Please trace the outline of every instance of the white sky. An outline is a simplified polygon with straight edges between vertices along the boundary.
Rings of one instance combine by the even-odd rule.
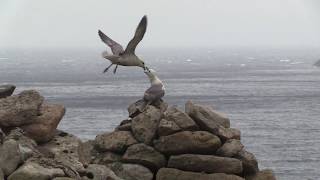
[[[275,46],[320,47],[320,1],[316,0],[199,0],[96,0],[54,0],[50,1],[38,0],[0,0],[0,47],[101,47],[102,45],[97,35],[97,30],[100,29],[124,46],[131,38],[138,23],[143,15],[147,13],[149,22],[146,36],[139,47],[190,47],[243,46]]]

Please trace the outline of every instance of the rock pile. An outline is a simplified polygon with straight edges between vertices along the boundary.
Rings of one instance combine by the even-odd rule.
[[[95,139],[83,142],[79,138],[67,133],[55,129],[65,113],[63,106],[43,103],[44,99],[35,91],[24,91],[18,95],[8,96],[0,99],[0,126],[4,133],[0,132],[0,180],[91,180],[172,180],[239,180],[243,179],[254,180],[271,180],[275,179],[271,170],[260,171],[255,156],[251,153],[246,151],[240,140],[240,130],[230,128],[230,121],[226,116],[206,106],[195,104],[190,101],[186,102],[185,111],[181,111],[176,107],[169,107],[164,101],[148,107],[142,112],[138,102],[128,106],[129,118],[123,121],[114,131],[97,135]]]

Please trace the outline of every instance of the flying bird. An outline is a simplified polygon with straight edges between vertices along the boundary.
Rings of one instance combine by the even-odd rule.
[[[149,105],[161,99],[165,94],[165,88],[162,82],[156,75],[155,71],[152,69],[145,69],[145,73],[148,77],[150,81],[151,85],[151,87],[146,90],[143,98],[147,105]]]
[[[112,63],[102,72],[107,72],[112,65],[116,65],[116,66],[113,71],[115,74],[118,67],[118,65],[127,66],[135,66],[142,67],[145,71],[147,67],[145,65],[144,61],[139,58],[139,57],[135,55],[135,50],[140,41],[142,40],[146,31],[147,25],[147,18],[146,14],[141,20],[137,28],[136,29],[134,37],[131,39],[127,46],[125,50],[123,48],[120,44],[110,38],[106,35],[100,30],[99,29],[98,33],[101,39],[106,45],[110,47],[113,54],[111,54],[106,51],[103,52],[102,55],[105,59],[107,59]]]

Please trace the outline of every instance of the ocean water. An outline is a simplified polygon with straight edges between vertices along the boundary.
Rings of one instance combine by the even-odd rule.
[[[227,49],[151,49],[137,52],[148,65],[157,71],[166,86],[166,95],[164,99],[171,105],[178,105],[182,110],[187,99],[198,103],[210,105],[216,109],[227,114],[231,120],[231,126],[240,129],[242,133],[242,141],[248,151],[253,152],[258,160],[260,169],[269,168],[274,170],[278,179],[291,180],[312,179],[320,179],[320,76],[320,69],[312,66],[315,61],[320,58],[320,52],[313,49]],[[127,106],[142,97],[143,93],[149,86],[149,82],[142,70],[134,67],[119,67],[116,76],[111,71],[106,74],[102,74],[103,69],[110,63],[100,57],[102,49],[74,49],[54,50],[10,49],[12,50],[0,50],[0,84],[11,83],[17,86],[16,93],[29,89],[35,89],[41,92],[48,102],[64,104],[68,111],[58,127],[85,139],[93,139],[97,134],[107,131],[111,131],[122,120],[128,117]]]

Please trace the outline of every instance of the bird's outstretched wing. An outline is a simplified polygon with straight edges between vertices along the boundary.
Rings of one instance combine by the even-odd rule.
[[[143,38],[146,31],[147,25],[147,17],[145,14],[141,20],[137,28],[134,36],[128,44],[125,50],[125,53],[134,53],[137,45],[138,45],[138,44]]]
[[[98,32],[99,36],[104,43],[108,45],[111,49],[114,55],[119,55],[119,54],[124,52],[123,47],[119,44],[110,38],[106,35],[100,30]]]

